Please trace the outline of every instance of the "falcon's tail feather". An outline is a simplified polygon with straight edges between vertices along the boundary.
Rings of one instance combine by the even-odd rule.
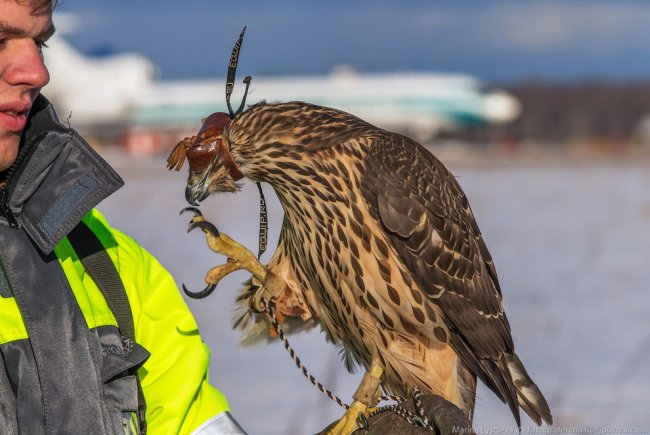
[[[553,420],[549,407],[542,393],[527,373],[522,363],[516,354],[504,353],[499,360],[477,358],[467,347],[463,340],[458,339],[453,342],[454,347],[468,369],[479,377],[502,401],[508,405],[519,427],[521,427],[519,407],[539,426],[543,421],[550,425]]]
[[[521,419],[519,410],[519,406],[517,398],[517,392],[504,356],[503,356],[497,361],[483,359],[482,362],[488,367],[492,374],[492,378],[497,380],[498,383],[498,387],[502,394],[501,398],[509,407],[516,421],[518,427],[521,427]]]
[[[468,369],[473,373],[505,403],[508,405],[516,421],[518,426],[521,426],[520,419],[519,406],[517,398],[517,392],[513,382],[507,362],[503,356],[497,361],[487,358],[478,358],[476,354],[469,349],[465,341],[455,334],[452,338],[452,345]]]
[[[529,376],[520,360],[516,354],[505,354],[508,367],[517,392],[519,405],[537,425],[542,425],[542,420],[551,426],[553,421],[550,409],[543,395],[537,386]]]

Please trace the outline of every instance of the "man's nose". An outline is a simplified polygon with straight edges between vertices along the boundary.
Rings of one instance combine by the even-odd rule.
[[[13,48],[14,52],[8,55],[11,60],[7,69],[4,73],[4,77],[7,82],[15,86],[25,86],[31,88],[39,89],[46,85],[49,81],[49,73],[44,63],[42,52],[40,47],[33,41],[29,40],[17,41]]]

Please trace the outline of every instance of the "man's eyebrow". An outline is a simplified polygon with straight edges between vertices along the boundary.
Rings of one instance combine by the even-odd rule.
[[[10,25],[1,21],[0,22],[0,34],[14,36],[20,36],[24,34],[24,30]]]
[[[26,34],[25,30],[8,24],[4,22],[0,21],[0,34],[7,36],[25,36]],[[55,32],[55,28],[54,24],[50,22],[47,28],[45,29],[37,35],[36,35],[35,39],[46,40],[50,38]]]

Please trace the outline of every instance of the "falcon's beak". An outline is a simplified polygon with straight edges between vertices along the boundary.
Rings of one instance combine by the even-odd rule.
[[[195,206],[198,206],[200,202],[209,196],[209,192],[205,183],[198,183],[194,185],[188,184],[185,191],[185,195],[187,202]]]
[[[190,168],[190,175],[185,193],[186,199],[190,204],[196,206],[210,194],[208,178],[210,177],[211,165],[214,165],[215,159],[219,159],[220,149],[223,148],[222,139],[222,135],[225,128],[231,121],[227,113],[214,113],[203,120],[202,126],[192,142],[187,149],[187,156]]]

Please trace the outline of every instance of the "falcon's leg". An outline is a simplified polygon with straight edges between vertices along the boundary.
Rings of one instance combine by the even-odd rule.
[[[200,298],[209,295],[224,277],[234,271],[244,269],[252,273],[255,278],[264,284],[253,299],[254,308],[261,312],[272,299],[276,298],[284,291],[285,285],[260,262],[250,250],[223,233],[218,231],[214,225],[208,222],[196,208],[188,207],[182,211],[192,211],[195,215],[188,226],[188,232],[198,227],[202,229],[205,234],[209,248],[215,252],[228,256],[227,263],[212,268],[206,275],[205,281],[208,285],[203,291],[195,293],[189,291],[183,286],[184,291],[191,297]]]
[[[355,400],[350,406],[344,415],[328,433],[328,435],[348,435],[362,427],[359,421],[361,414],[366,416],[373,410],[372,407],[377,403],[379,396],[379,390],[383,369],[374,361],[371,366],[364,376],[361,383],[353,396]]]

